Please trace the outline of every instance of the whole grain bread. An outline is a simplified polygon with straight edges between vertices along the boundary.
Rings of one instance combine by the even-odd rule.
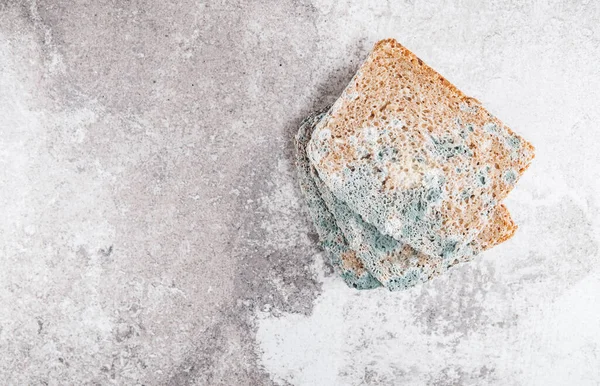
[[[427,281],[459,263],[469,261],[480,252],[496,245],[506,240],[512,236],[517,228],[505,206],[501,204],[494,209],[491,220],[479,235],[457,254],[443,257],[431,256],[417,251],[409,245],[381,233],[373,226],[363,221],[359,215],[350,210],[348,206],[332,194],[315,173],[313,168],[313,178],[323,200],[332,214],[348,242],[350,248],[354,250],[366,269],[383,285],[390,290],[402,290],[423,282]]]
[[[311,168],[306,153],[306,146],[316,123],[324,116],[321,111],[306,118],[301,124],[295,140],[296,152],[296,165],[299,178],[300,187],[306,199],[308,210],[319,236],[321,246],[325,249],[336,272],[340,274],[348,286],[359,289],[371,289],[381,285],[365,268],[358,258],[355,251],[350,249],[346,240],[335,220],[320,196],[319,192],[311,176]]]
[[[424,254],[450,261],[456,256],[464,255],[464,250],[494,217],[495,209],[511,190],[534,156],[534,147],[512,131],[482,107],[478,101],[465,95],[411,52],[393,39],[378,42],[340,97],[316,127],[307,147],[309,159],[327,188],[353,212],[384,234],[406,243]]]
[[[330,249],[338,251],[342,248],[354,252],[352,261],[358,262],[354,271],[362,273],[365,267],[377,280],[390,290],[401,290],[428,280],[460,262],[468,261],[481,251],[491,247],[505,240],[514,234],[516,227],[504,205],[500,205],[495,208],[492,219],[481,233],[461,253],[451,257],[442,258],[429,256],[418,252],[408,245],[389,236],[381,234],[374,226],[365,222],[343,202],[335,197],[319,178],[315,170],[302,159],[302,144],[309,138],[318,120],[309,120],[310,125],[303,125],[298,135],[298,156],[303,190],[310,200],[318,204],[313,212],[319,215],[312,217],[317,219],[316,226],[330,235],[339,234],[340,229],[343,234],[341,238],[337,236],[333,240],[343,240],[343,246],[337,245]],[[335,225],[330,224],[333,218]],[[321,220],[327,218],[326,223]]]

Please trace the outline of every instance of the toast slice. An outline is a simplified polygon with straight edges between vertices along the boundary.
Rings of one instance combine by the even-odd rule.
[[[312,213],[319,213],[313,216],[319,234],[329,234],[323,241],[330,251],[335,251],[335,256],[342,256],[341,263],[339,257],[333,257],[334,264],[352,272],[346,279],[348,284],[354,287],[352,280],[357,277],[356,273],[364,274],[365,268],[381,283],[390,290],[400,290],[428,280],[459,262],[468,261],[479,252],[505,241],[514,234],[516,227],[504,205],[500,205],[495,208],[492,219],[486,227],[462,254],[453,257],[441,258],[431,257],[416,251],[410,246],[391,237],[382,234],[373,226],[363,221],[361,217],[350,210],[346,204],[334,196],[319,178],[315,170],[308,163],[301,144],[306,143],[318,121],[310,118],[303,124],[297,137],[297,146],[298,168],[302,189],[306,196]],[[330,240],[333,235],[333,247]]]
[[[511,190],[534,157],[534,147],[512,131],[482,107],[478,101],[465,95],[411,52],[392,39],[378,42],[341,96],[318,124],[307,148],[309,159],[327,188],[353,212],[384,234],[403,241],[424,254],[448,260],[464,254],[463,250],[482,232],[493,217],[495,209]]]
[[[326,205],[335,218],[339,227],[348,241],[349,247],[356,251],[358,257],[370,273],[389,290],[402,290],[413,286],[419,283],[427,281],[459,263],[469,261],[480,252],[501,243],[511,237],[517,228],[505,206],[501,204],[495,208],[490,220],[482,232],[462,250],[462,253],[444,257],[433,257],[417,251],[408,245],[389,236],[381,234],[374,226],[363,221],[361,217],[349,209],[347,205],[333,195],[315,173],[313,168],[313,179]]]
[[[310,165],[306,153],[306,146],[315,125],[324,113],[315,113],[304,120],[301,125],[295,141],[296,151],[296,165],[301,189],[306,199],[309,212],[319,236],[321,245],[325,250],[333,267],[342,277],[348,286],[360,289],[370,289],[380,286],[379,282],[366,270],[354,251],[350,249],[345,238],[321,197],[315,184],[311,177]]]

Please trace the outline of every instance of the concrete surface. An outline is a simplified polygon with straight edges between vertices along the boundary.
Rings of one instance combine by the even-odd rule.
[[[594,385],[600,384],[600,201],[600,23],[600,4],[592,1],[386,1],[141,1],[0,0],[0,383],[19,385],[107,384],[140,385]],[[506,203],[520,227],[515,238],[446,276],[403,293],[349,291],[324,265],[297,186],[292,161],[292,136],[304,115],[333,101],[376,40],[393,36],[537,146],[537,159]]]

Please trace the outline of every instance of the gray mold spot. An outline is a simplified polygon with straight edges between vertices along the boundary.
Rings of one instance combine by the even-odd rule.
[[[503,177],[503,178],[506,183],[511,184],[511,185],[515,183],[517,179],[517,173],[513,170],[508,170],[504,172]]]

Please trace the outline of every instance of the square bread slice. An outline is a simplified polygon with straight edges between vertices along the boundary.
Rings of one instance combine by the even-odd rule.
[[[374,226],[363,221],[361,217],[349,209],[347,205],[333,195],[314,172],[313,178],[319,191],[329,210],[333,214],[349,245],[356,253],[366,269],[384,286],[392,291],[403,290],[423,282],[427,281],[459,263],[469,261],[480,252],[505,241],[512,236],[517,228],[505,206],[501,204],[494,209],[491,220],[486,226],[483,231],[459,253],[451,257],[437,257],[429,256],[417,251],[410,246],[389,236],[381,234]]]
[[[333,237],[334,243],[325,241],[330,250],[343,251],[341,265],[346,268],[355,267],[353,271],[363,273],[364,267],[380,282],[390,290],[402,290],[436,276],[455,264],[469,260],[479,252],[505,241],[514,234],[516,227],[504,205],[500,205],[495,208],[492,219],[478,237],[469,244],[462,254],[449,258],[432,257],[419,253],[407,244],[400,242],[389,236],[381,234],[376,228],[362,220],[360,216],[350,210],[347,205],[334,196],[319,178],[314,168],[309,165],[303,152],[306,143],[318,121],[310,118],[302,125],[297,138],[297,154],[300,179],[310,207],[317,208],[312,210],[316,225],[323,233]],[[354,273],[348,277],[347,284],[351,284],[356,275]],[[339,259],[334,258],[335,264],[340,265]],[[340,228],[344,235],[339,237]],[[331,224],[332,218],[335,224]]]
[[[504,199],[534,157],[534,147],[512,131],[482,107],[478,101],[465,95],[420,59],[393,39],[378,42],[340,97],[317,126],[307,148],[308,155],[319,176],[334,195],[382,233],[403,241],[427,255],[448,258],[458,255],[484,229],[499,202]]]
[[[354,251],[350,249],[346,240],[335,220],[320,196],[319,192],[311,176],[311,168],[306,153],[306,145],[316,124],[324,113],[315,113],[304,120],[300,127],[295,140],[296,152],[296,165],[301,189],[305,197],[310,214],[320,239],[321,245],[326,252],[335,271],[340,274],[348,286],[359,289],[372,289],[381,285],[364,267]]]

